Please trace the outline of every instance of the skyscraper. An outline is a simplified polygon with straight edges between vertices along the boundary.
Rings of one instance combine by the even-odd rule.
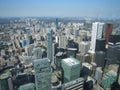
[[[104,23],[96,22],[92,24],[92,28],[91,39],[91,48],[90,46],[91,51],[95,52],[96,43],[96,39],[98,39],[102,38],[103,34]]]
[[[107,59],[107,64],[116,64],[120,63],[120,35],[110,35],[109,41],[108,44],[107,55],[107,57],[108,61]]]
[[[104,37],[106,41],[107,44],[109,40],[109,37],[111,34],[112,33],[113,25],[109,23],[108,22],[105,26]]]
[[[33,50],[34,57],[37,59],[41,59],[42,57],[42,51],[41,47],[35,47]]]
[[[47,30],[47,58],[51,60],[49,61],[52,61],[52,31],[49,27]]]
[[[74,80],[73,80],[62,85],[62,90],[83,90],[84,86],[84,78],[79,78]]]
[[[79,52],[85,54],[87,53],[90,48],[90,43],[88,42],[80,42],[79,45]]]
[[[97,30],[97,34],[96,39],[101,39],[103,36],[104,24],[105,23],[98,23]]]
[[[58,18],[56,18],[55,25],[56,25],[56,29],[59,29],[58,22]]]
[[[35,74],[35,78],[36,90],[51,90],[51,70],[50,66],[49,59],[45,58],[44,59],[40,59],[34,60],[34,66]]]
[[[97,39],[96,42],[96,46],[95,51],[106,51],[106,46],[105,48],[106,44],[106,40],[102,38],[103,39]]]
[[[71,57],[69,58],[62,59],[62,65],[64,76],[64,83],[68,82],[72,80],[74,80],[78,78],[79,78],[80,74],[81,64],[80,66],[81,62],[80,61],[74,58]]]
[[[67,37],[62,35],[60,36],[59,37],[59,48],[64,48],[65,49],[67,45]]]

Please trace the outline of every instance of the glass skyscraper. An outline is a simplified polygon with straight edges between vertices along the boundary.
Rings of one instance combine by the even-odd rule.
[[[49,61],[52,61],[52,31],[49,27],[47,30],[47,58],[51,60]]]

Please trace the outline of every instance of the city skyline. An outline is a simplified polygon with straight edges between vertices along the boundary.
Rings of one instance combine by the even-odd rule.
[[[8,17],[31,16],[36,16],[38,17],[43,16],[60,17],[93,17],[106,18],[110,17],[111,18],[120,18],[120,7],[119,5],[120,1],[118,0],[85,0],[52,0],[1,0],[0,3],[0,17]]]

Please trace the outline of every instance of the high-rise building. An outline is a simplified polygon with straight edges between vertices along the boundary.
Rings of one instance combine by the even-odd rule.
[[[0,75],[0,90],[10,90],[8,89],[12,90],[9,88],[9,83],[8,79],[10,78],[10,73],[4,73]],[[11,85],[11,87],[12,87],[12,86]]]
[[[29,45],[29,40],[25,39],[23,40],[22,41],[22,48],[27,45]]]
[[[88,63],[84,62],[86,63],[82,63],[82,68],[81,75],[84,76],[90,76],[92,73],[92,65]]]
[[[8,81],[9,90],[13,90],[13,83],[11,78],[9,78]]]
[[[34,83],[29,83],[27,84],[21,85],[19,88],[19,90],[35,90],[35,88]]]
[[[119,59],[120,57],[120,46],[118,45],[109,45],[108,48],[107,53],[107,57],[108,61],[107,59],[107,64],[116,64],[120,63]]]
[[[58,22],[58,18],[56,18],[55,25],[56,25],[56,29],[59,29]]]
[[[67,43],[67,37],[62,35],[60,36],[59,37],[59,48],[63,48],[66,49]]]
[[[90,48],[90,43],[88,42],[81,42],[79,45],[79,52],[85,54],[87,53]]]
[[[67,48],[67,57],[73,56],[72,57],[76,58],[77,48]]]
[[[106,53],[103,51],[96,51],[95,56],[95,61],[98,67],[100,67],[104,68],[105,61]]]
[[[57,69],[61,69],[61,62],[63,58],[67,58],[67,56],[66,52],[58,52],[56,55],[55,62]]]
[[[103,33],[104,27],[104,23],[98,23],[97,30],[97,34],[96,39],[100,39],[103,38]]]
[[[105,26],[104,37],[106,41],[107,44],[109,40],[109,38],[110,34],[111,35],[113,27],[113,24],[109,23],[108,22]]]
[[[117,73],[114,71],[112,70],[104,74],[102,78],[102,82],[101,82],[103,87],[105,88],[103,89],[110,88],[112,84],[116,81],[117,77]]]
[[[120,46],[120,35],[110,35],[109,38],[108,44],[119,44]]]
[[[74,58],[71,57],[69,58],[62,59],[62,65],[64,76],[63,74],[64,78],[63,76],[64,80],[64,83],[68,82],[72,80],[74,80],[80,77],[81,64],[79,63],[82,63],[78,60]]]
[[[56,47],[55,49],[55,43],[52,43],[52,63],[54,63],[55,59],[55,51]]]
[[[79,29],[75,29],[74,32],[74,36],[76,39],[78,35],[79,37]]]
[[[42,57],[42,51],[41,47],[35,47],[33,50],[34,57],[37,59],[41,59]]]
[[[84,90],[84,78],[79,78],[74,80],[73,80],[62,85],[62,89],[60,90]]]
[[[103,34],[104,23],[102,23],[96,22],[92,24],[92,28],[91,39],[91,48],[90,46],[91,51],[95,52],[96,43],[96,39],[98,39],[102,38]]]
[[[32,56],[32,52],[34,47],[34,44],[30,44],[32,45],[29,45],[25,47],[25,51],[27,55],[28,56]]]
[[[45,58],[44,59],[40,59],[34,60],[34,66],[35,74],[35,78],[36,90],[51,90],[51,70],[50,66],[49,59]]]
[[[49,61],[52,61],[52,31],[49,27],[47,30],[47,58],[51,60]]]
[[[109,39],[107,53],[107,58],[108,60],[107,59],[107,64],[116,64],[120,63],[120,37],[115,35],[111,35]]]
[[[67,43],[67,48],[76,48],[77,49],[77,53],[79,49],[78,50],[79,46],[78,43],[73,40],[74,39],[69,39]]]
[[[103,72],[101,67],[97,67],[96,70],[95,74],[95,78],[100,85],[102,77]]]
[[[103,39],[97,39],[96,42],[96,46],[95,51],[106,51],[106,46],[105,48],[106,44],[106,40],[102,38]]]

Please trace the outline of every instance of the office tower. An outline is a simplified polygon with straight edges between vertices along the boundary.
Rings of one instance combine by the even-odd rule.
[[[83,64],[83,62],[87,62],[90,63],[91,62],[90,55],[88,54],[77,53],[76,56],[76,58],[82,62]]]
[[[62,85],[62,89],[60,90],[84,90],[84,78],[79,78],[74,80],[73,80]]]
[[[86,31],[82,30],[81,29],[79,33],[81,38],[83,41],[86,41],[87,33]]]
[[[56,29],[59,29],[58,22],[58,18],[56,18],[55,25],[56,25]]]
[[[120,45],[120,35],[110,35],[109,38],[108,44],[113,44]]]
[[[19,90],[35,90],[35,86],[34,83],[29,83],[27,84],[21,85],[19,88]]]
[[[107,57],[107,64],[116,64],[120,63],[120,47],[118,46],[108,46]]]
[[[93,90],[93,81],[91,80],[87,80],[84,85],[84,90]]]
[[[90,62],[95,62],[95,52],[91,51],[88,51],[88,53],[90,57]]]
[[[103,38],[103,33],[104,27],[104,23],[98,23],[97,30],[97,34],[96,39],[100,39]]]
[[[113,27],[113,24],[109,23],[108,22],[105,26],[104,35],[104,37],[106,41],[107,44],[109,40],[109,38],[110,34],[111,35]]]
[[[70,30],[67,28],[66,27],[65,34],[68,39],[70,36]]]
[[[74,36],[76,39],[79,35],[79,29],[75,29],[74,32]]]
[[[117,73],[115,71],[111,70],[110,71],[104,74],[102,78],[102,82],[101,83],[104,88],[104,89],[109,88],[110,88],[112,84],[116,81],[117,77]]]
[[[40,47],[37,47],[33,48],[33,54],[36,59],[41,59],[42,57],[42,48]]]
[[[34,40],[31,34],[29,37],[29,43],[32,44],[34,43]]]
[[[52,31],[49,27],[47,30],[47,58],[51,60],[49,61],[52,61]]]
[[[86,63],[82,63],[82,67],[81,76],[84,76],[82,77],[86,76],[90,76],[92,73],[92,65],[88,63],[84,62]]]
[[[103,39],[97,39],[96,42],[96,46],[95,51],[106,51],[106,43],[105,39],[101,38]]]
[[[84,42],[84,41],[80,43],[79,46],[79,52],[85,54],[87,53],[90,48],[90,43],[88,42]]]
[[[34,75],[30,73],[27,72],[24,72],[24,73],[19,73],[16,75],[16,78],[14,79],[14,86],[18,85],[17,86],[19,86],[28,83],[32,82],[33,83],[36,81],[34,80]],[[18,72],[15,70],[16,73]],[[13,72],[14,73],[14,72]],[[15,75],[15,74],[14,75]]]
[[[59,52],[56,54],[55,63],[57,69],[61,69],[61,63],[63,58],[67,58],[67,56],[66,52]]]
[[[10,74],[8,73],[4,73],[0,75],[0,90],[9,90],[8,81],[8,80],[10,76]]]
[[[98,67],[100,67],[104,68],[104,66],[106,54],[104,51],[96,51],[95,56],[95,61]]]
[[[34,44],[32,44],[25,47],[25,52],[27,55],[28,56],[32,56],[33,53],[32,53],[34,46]]]
[[[63,72],[64,76],[63,74],[64,78],[63,76],[64,80],[64,83],[68,82],[72,80],[74,80],[78,78],[79,78],[80,74],[81,66],[81,62],[78,60],[74,58],[71,57],[69,58],[62,59],[62,66]]]
[[[25,39],[23,39],[21,43],[22,43],[22,48],[24,48],[24,46],[29,45],[29,40]]]
[[[35,74],[35,78],[36,90],[51,90],[51,70],[50,66],[49,59],[45,58],[44,59],[40,59],[34,60],[34,66]]]
[[[92,52],[95,52],[96,43],[96,39],[98,39],[102,38],[103,34],[104,23],[102,23],[96,22],[92,24],[92,28],[91,37],[91,47],[90,48]]]
[[[13,83],[11,78],[9,78],[8,81],[9,90],[13,90]]]
[[[92,68],[92,76],[96,75],[95,74],[96,68],[97,68],[97,64],[95,62],[91,62]]]
[[[96,23],[98,22],[94,23],[93,22],[92,27],[91,40],[91,48],[90,46],[91,51],[95,52],[96,43],[96,39],[97,33],[98,23]]]
[[[59,48],[63,48],[66,49],[67,43],[67,37],[63,35],[59,36]]]
[[[115,35],[116,36],[113,35],[111,36],[109,37],[111,37],[108,43],[107,57],[108,61],[107,59],[107,64],[116,64],[120,63],[120,40],[119,42],[120,38],[120,37],[118,38],[114,38],[117,36]]]
[[[95,78],[100,85],[102,77],[103,72],[101,67],[97,67],[95,73]]]
[[[53,73],[52,74],[51,80],[52,84],[52,90],[62,90],[58,88],[62,87],[61,86],[61,83],[58,79],[56,75]]]
[[[83,41],[81,37],[79,36],[78,36],[76,41],[78,44],[82,41]]]
[[[79,50],[79,46],[78,43],[74,42],[73,39],[69,39],[71,40],[68,40],[67,44],[67,48],[76,48],[78,53]]]
[[[35,58],[36,60],[36,57],[30,56],[22,56],[23,61],[24,65],[30,65]]]
[[[76,57],[77,49],[78,48],[67,48],[67,57],[70,57],[71,56],[75,58]]]
[[[54,63],[55,59],[55,49],[56,51],[55,45],[57,44],[53,43],[52,44],[52,63]]]

